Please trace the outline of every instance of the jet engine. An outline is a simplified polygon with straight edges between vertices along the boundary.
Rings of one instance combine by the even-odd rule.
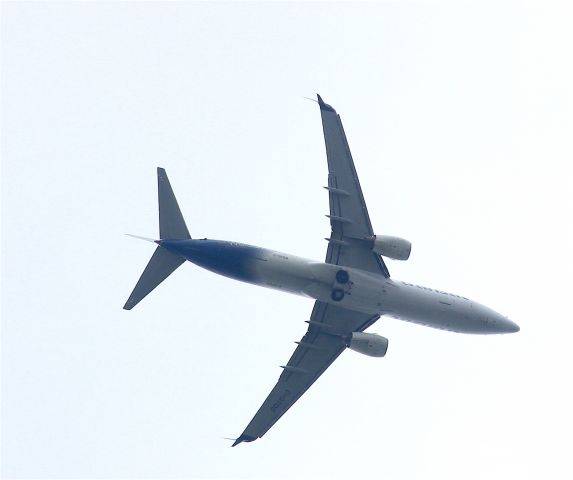
[[[398,237],[383,235],[375,235],[371,237],[373,251],[383,256],[397,260],[406,260],[410,257],[412,243],[407,240]]]
[[[388,348],[388,339],[376,334],[360,332],[353,332],[349,338],[348,345],[350,349],[369,356],[376,357],[384,357]]]

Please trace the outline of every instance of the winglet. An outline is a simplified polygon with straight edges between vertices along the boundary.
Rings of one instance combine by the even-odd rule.
[[[317,94],[318,102],[321,110],[328,111],[330,111],[336,113],[335,109],[331,106],[325,103],[322,98],[319,94]]]
[[[243,434],[239,437],[238,437],[232,445],[232,447],[234,447],[239,444],[243,442],[251,442],[257,439],[254,437],[244,434]]]

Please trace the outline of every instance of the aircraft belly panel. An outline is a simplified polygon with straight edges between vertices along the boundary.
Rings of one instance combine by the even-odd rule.
[[[264,254],[265,260],[257,263],[257,269],[259,285],[267,287],[304,295],[305,289],[315,281],[311,266],[312,262],[302,258],[274,251],[268,250]]]

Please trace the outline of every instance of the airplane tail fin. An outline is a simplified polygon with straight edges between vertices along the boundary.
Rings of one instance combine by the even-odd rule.
[[[123,308],[127,310],[131,310],[136,305],[152,291],[182,264],[184,263],[185,259],[167,250],[159,245],[152,256],[140,278]],[[160,239],[178,239],[182,240],[191,238],[164,168],[157,168],[158,186],[159,214],[159,223]],[[161,241],[153,241],[157,244]]]

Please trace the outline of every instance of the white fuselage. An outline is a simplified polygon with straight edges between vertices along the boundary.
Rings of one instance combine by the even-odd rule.
[[[183,256],[193,263],[220,274],[253,284],[306,296],[351,310],[372,314],[380,314],[430,327],[464,333],[483,334],[518,332],[519,327],[505,317],[485,306],[464,297],[388,278],[358,269],[318,262],[283,253],[233,242],[210,240],[161,241],[162,246]],[[342,284],[336,281],[336,274],[341,270],[348,272],[348,281]],[[333,299],[332,291],[343,290],[344,294],[340,300]]]

